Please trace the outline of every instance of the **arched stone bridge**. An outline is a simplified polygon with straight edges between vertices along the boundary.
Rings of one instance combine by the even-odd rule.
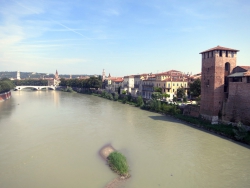
[[[46,89],[46,90],[50,89],[55,90],[56,88],[56,86],[16,86],[14,90],[19,91],[26,88],[38,90]]]

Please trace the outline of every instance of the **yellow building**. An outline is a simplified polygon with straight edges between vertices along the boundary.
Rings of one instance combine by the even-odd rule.
[[[177,96],[177,89],[180,88],[184,88],[186,92],[186,96],[187,95],[188,83],[189,75],[183,74],[182,72],[174,70],[171,70],[169,71],[155,74],[154,88],[155,87],[157,87],[162,89],[162,93],[165,93],[170,95],[170,100]]]

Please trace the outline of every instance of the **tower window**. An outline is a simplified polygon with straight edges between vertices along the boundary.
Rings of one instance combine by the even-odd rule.
[[[226,62],[228,63],[225,63],[225,71],[230,71],[230,63]]]
[[[234,57],[234,52],[231,52],[231,57]]]
[[[228,57],[228,51],[226,51],[226,57]]]
[[[222,50],[219,51],[219,56],[222,57]]]

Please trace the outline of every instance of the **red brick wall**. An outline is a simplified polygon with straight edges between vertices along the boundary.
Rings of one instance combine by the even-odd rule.
[[[195,117],[199,117],[200,113],[200,106],[194,105],[187,105],[184,107],[183,114],[186,115],[187,115]]]
[[[225,67],[225,63],[229,62],[230,64],[230,71],[228,72],[232,72],[233,69],[236,65],[236,55],[233,57],[225,57],[225,50],[222,57],[219,57],[219,53],[215,51],[213,57],[202,59],[202,67],[201,88],[201,107],[200,105],[201,114],[212,116],[218,116],[218,114],[221,108],[222,108],[222,104],[224,99],[224,87]],[[209,86],[207,85],[208,81],[209,79]]]
[[[222,119],[226,121],[238,122],[239,121],[246,125],[250,125],[250,83],[236,82],[230,82],[229,85],[229,94],[228,98],[223,104]]]
[[[10,98],[11,96],[11,92],[9,92],[11,91],[0,94],[0,102],[1,102]]]

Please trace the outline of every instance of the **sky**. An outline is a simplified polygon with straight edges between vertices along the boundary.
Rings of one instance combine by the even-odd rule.
[[[218,45],[239,50],[237,58],[237,65],[250,65],[249,57],[250,47],[250,0],[136,0],[0,0],[0,71],[11,71],[53,73],[57,70],[59,74],[102,74],[103,69],[112,76],[121,76],[146,73],[154,73],[167,71],[172,69],[194,74],[201,72],[201,52]]]

